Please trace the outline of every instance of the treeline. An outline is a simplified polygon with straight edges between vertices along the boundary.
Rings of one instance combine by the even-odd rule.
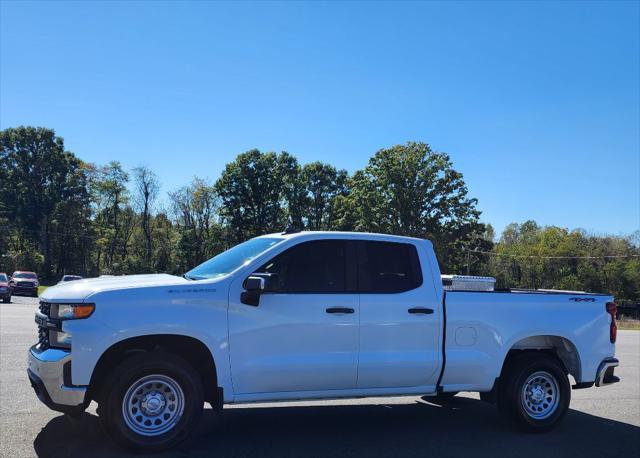
[[[480,255],[481,264],[486,271],[496,278],[498,287],[511,287],[540,288],[613,293],[619,303],[631,302],[636,303],[640,302],[640,230],[627,237],[601,236],[590,235],[581,230],[570,231],[559,227],[540,227],[533,221],[528,221],[522,224],[511,224],[506,227],[491,253]]]
[[[63,140],[47,128],[19,127],[0,131],[0,271],[27,269],[37,271],[44,279],[55,280],[67,272],[85,275],[163,272],[180,274],[234,244],[260,234],[278,232],[290,225],[303,229],[361,231],[401,234],[433,240],[443,271],[497,276],[500,286],[549,287],[609,290],[629,300],[637,300],[640,287],[637,240],[596,236],[554,228],[541,228],[531,222],[509,226],[496,242],[491,225],[481,223],[476,199],[470,197],[465,182],[446,154],[432,151],[426,143],[410,143],[375,152],[365,168],[351,175],[324,162],[300,164],[292,154],[252,150],[238,155],[214,182],[198,178],[181,188],[162,192],[157,175],[144,165],[127,172],[117,161],[102,165],[87,163],[65,149]],[[529,258],[566,252],[570,256],[614,254],[627,257],[584,260]]]

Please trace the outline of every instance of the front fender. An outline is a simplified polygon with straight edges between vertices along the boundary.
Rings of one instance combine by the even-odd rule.
[[[216,367],[219,385],[224,389],[225,393],[232,393],[229,367],[227,318],[228,298],[228,285],[226,284],[205,288],[201,294],[191,286],[189,292],[177,290],[174,286],[171,292],[164,288],[145,288],[143,292],[130,290],[101,293],[87,299],[97,305],[93,315],[85,320],[64,321],[63,330],[72,333],[72,380],[74,385],[89,385],[92,374],[100,358],[110,347],[129,338],[160,334],[179,335],[193,338],[203,343],[212,354]]]

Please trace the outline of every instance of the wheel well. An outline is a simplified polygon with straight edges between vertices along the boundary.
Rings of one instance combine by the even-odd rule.
[[[107,377],[110,370],[127,358],[137,353],[155,350],[160,350],[174,354],[186,360],[200,375],[206,401],[216,407],[223,401],[217,382],[217,374],[214,360],[210,351],[202,341],[191,337],[180,335],[160,334],[158,335],[148,335],[130,338],[116,343],[107,349],[101,356],[93,372],[89,387],[89,398],[96,400],[100,397],[103,383]]]
[[[559,360],[567,371],[577,382],[581,382],[581,366],[579,354],[574,344],[564,337],[548,335],[538,335],[521,339],[512,346],[508,352],[503,364],[502,373],[513,358],[525,352],[543,352],[553,356]]]

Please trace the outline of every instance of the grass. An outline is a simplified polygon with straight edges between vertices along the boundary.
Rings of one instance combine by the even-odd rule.
[[[40,285],[39,287],[38,285],[38,296],[40,296],[48,287],[49,286],[44,286]]]
[[[617,325],[618,329],[623,330],[640,330],[640,320],[628,319],[621,319],[617,321]]]

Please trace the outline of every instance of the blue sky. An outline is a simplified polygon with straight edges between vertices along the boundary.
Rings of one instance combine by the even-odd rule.
[[[2,2],[0,9],[0,128],[29,124],[54,128],[72,151],[85,160],[98,163],[119,160],[128,168],[147,163],[159,174],[165,192],[186,184],[194,175],[215,179],[228,161],[247,149],[289,151],[303,163],[321,159],[352,172],[363,167],[377,149],[409,141],[423,141],[451,155],[455,167],[464,174],[471,195],[478,198],[483,220],[501,229],[510,222],[528,220],[603,233],[628,234],[640,226],[640,2],[623,2],[316,3],[98,2]]]

